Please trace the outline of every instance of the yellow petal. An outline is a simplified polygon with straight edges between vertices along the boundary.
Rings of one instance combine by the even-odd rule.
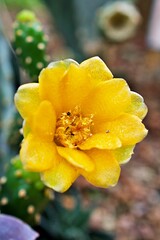
[[[134,92],[131,92],[131,103],[128,107],[126,111],[126,112],[137,116],[141,119],[143,119],[146,115],[148,110],[146,105],[145,104],[143,99],[142,96],[141,96],[138,94]]]
[[[66,70],[66,65],[62,62],[64,61],[60,61],[60,62],[52,66],[52,65],[42,70],[39,76],[40,91],[40,95],[43,100],[47,100],[51,102],[57,114],[61,113],[62,109],[61,102],[60,85],[60,81],[62,78]]]
[[[54,143],[47,142],[42,139],[39,138],[32,135],[33,134],[28,134],[27,138],[23,140],[21,149],[20,154],[21,159],[25,169],[30,171],[39,172],[49,169],[53,167],[57,164],[57,154],[58,156]]]
[[[102,123],[96,126],[96,131],[101,132],[107,131],[108,129],[111,133],[115,134],[121,141],[123,146],[124,145],[133,145],[141,141],[146,135],[148,131],[145,128],[145,127],[141,121],[137,116],[131,115],[126,113],[126,114],[121,115],[121,116],[113,121]]]
[[[28,134],[29,134],[31,130],[29,125],[27,121],[25,119],[23,122],[23,136],[26,138]]]
[[[72,109],[76,106],[79,105],[82,100],[89,92],[93,84],[91,86],[90,81],[88,83],[88,79],[85,71],[81,70],[80,67],[74,64],[70,64],[69,68],[67,72],[63,78],[60,85],[61,95],[62,102],[63,106],[63,112],[68,111]]]
[[[53,141],[55,128],[56,124],[56,116],[51,103],[47,101],[42,101],[44,102],[41,102],[36,113],[35,113],[33,121],[33,131],[34,135],[35,135],[47,140],[48,141]]]
[[[29,83],[27,84],[21,85],[18,90],[16,94],[15,95],[15,99],[14,97],[16,107],[20,113],[23,118],[28,119],[30,118],[37,109],[40,103],[39,90],[39,84],[37,83]]]
[[[53,168],[43,172],[42,174],[41,172],[41,178],[44,183],[44,184],[58,192],[65,192],[69,188],[79,175],[76,169],[66,161],[62,158],[61,159],[59,163],[56,168]]]
[[[121,79],[112,79],[114,80],[110,80],[101,83],[95,88],[90,93],[84,100],[82,104],[82,111],[84,115],[93,114],[94,114],[94,121],[99,123],[99,121],[103,121],[105,119],[114,119],[127,109],[127,107],[130,103],[130,93],[129,88],[125,80]]]
[[[126,147],[122,147],[114,150],[113,152],[115,156],[115,157],[119,163],[119,164],[123,164],[127,163],[130,159],[133,153],[134,153],[133,151],[135,146],[124,146]]]
[[[58,152],[60,156],[67,160],[69,163],[76,167],[81,168],[88,172],[93,170],[94,169],[94,165],[91,159],[83,152],[82,151],[69,148],[61,147],[57,147]]]
[[[89,77],[93,79],[93,81],[98,81],[96,82],[108,80],[113,78],[113,76],[111,72],[104,62],[98,57],[96,56],[97,57],[93,57],[84,61],[80,64],[81,69],[83,69],[88,73]]]
[[[87,139],[87,140],[80,145],[78,147],[82,150],[88,150],[93,148],[104,149],[115,149],[121,147],[121,142],[118,137],[113,134],[112,134],[108,132],[104,133],[99,133],[95,134]]]
[[[95,169],[91,172],[89,172],[81,171],[82,175],[92,184],[98,187],[103,187],[105,188],[109,186],[114,186],[117,182],[119,178],[120,172],[120,168],[119,164],[112,153],[108,150],[103,150],[94,149],[87,151],[87,153],[94,163],[95,165]]]
[[[63,111],[68,111],[72,109],[76,106],[80,104],[82,101],[89,93],[94,87],[102,81],[107,80],[113,77],[112,74],[105,64],[101,59],[97,57],[93,57],[81,63],[80,65],[72,63],[69,66],[68,70],[64,76],[62,80],[60,85],[61,95],[63,106]]]
[[[97,57],[93,57],[81,63],[80,65],[72,60],[66,60],[57,62],[50,64],[47,68],[42,70],[39,77],[40,89],[40,95],[43,100],[47,100],[51,101],[55,109],[57,114],[60,114],[61,112],[68,111],[74,108],[75,106],[80,104],[81,102],[88,94],[99,82],[113,78],[112,74],[105,64],[101,59]]]

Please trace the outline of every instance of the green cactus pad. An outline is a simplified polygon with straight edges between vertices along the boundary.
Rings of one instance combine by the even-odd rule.
[[[14,43],[13,43],[15,51],[21,65],[26,71],[29,74],[33,81],[37,81],[39,73],[42,69],[48,65],[48,62],[46,54],[47,38],[44,33],[41,24],[36,18],[33,12],[25,10],[21,12],[17,15],[17,19],[14,24]]]
[[[7,143],[11,150],[15,152],[15,154],[19,154],[18,153],[20,149],[20,144],[23,138],[21,131],[23,120],[19,113],[15,110],[13,113],[13,116],[11,120],[10,118],[10,125],[8,127],[8,132],[9,132],[8,136]]]
[[[9,214],[17,217],[23,220],[31,225],[35,225],[40,219],[40,215],[43,210],[50,199],[53,198],[53,192],[49,189],[45,187],[40,179],[39,174],[29,172],[23,169],[22,164],[18,156],[11,160],[11,162],[6,172],[6,175],[0,178],[0,208],[2,213]]]

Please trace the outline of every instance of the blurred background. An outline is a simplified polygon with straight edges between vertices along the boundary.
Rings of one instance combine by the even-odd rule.
[[[0,206],[1,212],[16,216],[28,223],[40,233],[40,239],[97,240],[103,239],[110,240],[151,240],[160,239],[160,26],[160,0],[130,0],[126,1],[108,0],[15,0],[0,0],[0,7],[0,177]],[[18,153],[22,138],[19,132],[22,120],[14,108],[13,99],[14,94],[19,85],[26,82],[35,81],[39,71],[51,61],[67,58],[73,58],[79,62],[96,55],[100,56],[110,69],[115,77],[122,77],[127,81],[131,89],[141,94],[144,98],[149,110],[148,114],[144,121],[149,133],[145,140],[136,146],[134,154],[131,161],[122,167],[120,180],[116,187],[107,189],[98,189],[90,185],[80,177],[71,189],[66,194],[56,194],[42,185],[37,175],[27,173],[23,170],[18,158],[14,158]],[[25,40],[29,34],[40,44],[37,53],[30,47],[25,51],[25,47],[20,31],[18,38],[14,31],[24,29],[23,21],[16,19],[17,14],[24,9],[32,10],[37,18],[34,23],[41,27],[38,34],[35,30],[35,26],[29,26],[29,30],[25,27]],[[33,52],[33,59],[34,65],[32,69],[28,67],[32,59],[26,57],[27,50]],[[27,44],[31,41],[28,37]],[[33,69],[36,64],[37,68]]]

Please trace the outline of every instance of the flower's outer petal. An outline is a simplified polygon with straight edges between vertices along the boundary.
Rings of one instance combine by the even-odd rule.
[[[61,90],[61,95],[63,107],[63,111],[68,111],[72,109],[76,106],[80,104],[82,101],[97,84],[104,80],[106,80],[113,77],[111,73],[104,63],[101,59],[97,57],[93,57],[83,62],[79,65],[72,63],[69,67],[67,72],[62,79],[60,88]]]
[[[94,121],[99,123],[101,121],[105,120],[114,119],[127,109],[127,107],[130,103],[130,93],[129,88],[125,80],[121,79],[112,79],[114,80],[109,80],[105,82],[100,83],[97,87],[93,89],[90,93],[84,100],[82,104],[82,111],[84,115],[90,114],[94,114]]]
[[[58,154],[56,150],[54,143],[44,141],[44,140],[34,136],[32,134],[28,134],[27,138],[23,140],[22,145],[20,152],[20,157],[25,169],[30,171],[39,172],[47,170],[53,167],[57,164],[57,158]]]
[[[58,61],[60,62],[56,64],[52,66],[52,65],[42,70],[39,76],[40,91],[40,95],[43,100],[47,100],[51,102],[57,114],[61,113],[62,109],[61,102],[60,85],[60,81],[66,71],[66,66],[63,61]]]
[[[113,76],[111,72],[103,61],[97,56],[95,57],[93,57],[84,61],[80,64],[81,69],[83,69],[88,73],[89,77],[93,79],[93,81],[98,81],[96,82],[109,80],[113,78]]]
[[[110,186],[114,186],[117,182],[119,178],[120,172],[120,168],[119,164],[112,153],[111,151],[105,150],[92,149],[92,150],[87,151],[87,153],[94,163],[95,165],[95,169],[91,172],[81,171],[82,175],[92,184],[98,187],[103,187],[105,188]]]
[[[58,192],[64,192],[69,188],[79,175],[77,170],[65,160],[62,158],[61,158],[56,168],[53,167],[53,168],[43,172],[42,174],[41,172],[41,178],[44,183],[44,184]]]
[[[119,138],[115,135],[108,132],[104,133],[98,133],[93,135],[86,140],[82,144],[78,146],[81,150],[88,150],[93,148],[104,149],[115,149],[121,147],[121,142]]]
[[[98,57],[93,57],[83,62],[79,65],[72,63],[69,67],[61,82],[61,86],[60,87],[61,91],[61,95],[63,107],[63,112],[68,111],[72,109],[76,106],[80,104],[84,98],[88,95],[91,90],[101,82],[105,80],[111,79],[113,76],[112,74],[103,61]]]
[[[146,105],[145,104],[142,96],[137,93],[133,92],[131,92],[131,103],[128,107],[126,111],[127,113],[132,114],[137,116],[141,119],[143,119],[146,115],[148,110]]]
[[[121,141],[123,146],[124,145],[133,145],[141,141],[146,136],[148,131],[145,128],[145,127],[139,118],[136,116],[125,113],[126,114],[123,114],[118,118],[113,121],[107,122],[107,121],[96,126],[96,131],[99,132],[103,132],[108,130],[112,133],[116,135]]]
[[[65,159],[71,164],[76,167],[81,168],[88,172],[93,170],[94,168],[94,164],[90,158],[83,152],[79,150],[63,147],[57,147],[57,148],[59,155]]]
[[[29,133],[30,133],[31,129],[27,121],[25,119],[23,122],[23,127],[22,125],[23,129],[23,135],[25,139]]]
[[[37,83],[29,83],[27,84],[21,85],[18,90],[16,94],[15,95],[15,99],[14,97],[16,107],[20,113],[23,118],[25,119],[29,119],[37,109],[40,103],[39,90],[39,84]]]
[[[37,111],[34,116],[33,123],[33,130],[32,130],[34,134],[35,135],[48,141],[53,141],[55,128],[56,124],[56,115],[53,109],[53,107],[51,103],[47,101],[42,101],[39,106]]]
[[[134,152],[133,150],[134,150],[135,145],[131,146],[126,146],[119,148],[115,149],[113,152],[117,161],[120,163],[118,164],[124,164],[128,162],[131,158],[131,157]]]

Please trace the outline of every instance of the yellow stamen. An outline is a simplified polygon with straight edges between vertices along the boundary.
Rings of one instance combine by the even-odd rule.
[[[57,145],[71,148],[75,148],[83,142],[89,137],[92,135],[91,130],[91,125],[93,125],[93,115],[86,116],[82,116],[80,109],[81,108],[77,106],[73,111],[66,112],[62,113],[58,119],[57,120],[56,126],[55,139],[54,139]]]

